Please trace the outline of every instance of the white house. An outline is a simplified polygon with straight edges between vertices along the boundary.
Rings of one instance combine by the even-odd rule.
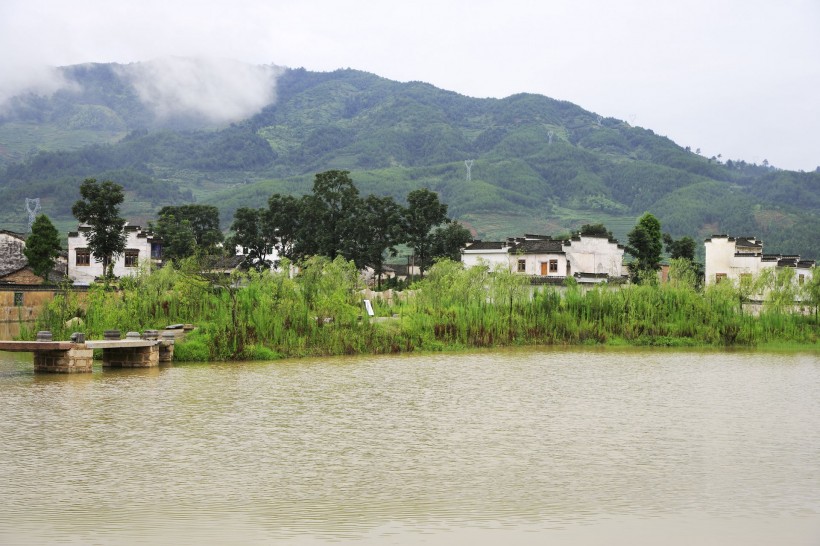
[[[477,240],[469,244],[462,251],[462,262],[467,268],[482,264],[487,265],[492,269],[499,264],[506,266],[510,266],[511,261],[510,251],[511,243],[507,242],[490,242]]]
[[[162,241],[151,232],[143,229],[139,226],[126,224],[124,228],[126,239],[125,252],[114,259],[113,274],[118,277],[126,276],[135,274],[143,264],[156,265],[161,263],[162,255]],[[90,227],[86,225],[80,225],[77,231],[68,233],[68,276],[76,284],[90,284],[97,278],[103,276],[103,269],[102,262],[89,250],[87,235],[90,231]]]
[[[801,260],[798,255],[763,254],[763,243],[754,237],[731,237],[727,235],[714,235],[704,241],[705,253],[705,281],[707,285],[727,280],[736,283],[744,276],[756,276],[766,269],[781,267],[790,267],[795,268],[795,280],[799,285],[811,277],[813,267],[816,262],[809,260]]]
[[[608,278],[623,276],[623,260],[624,248],[615,241],[606,237],[590,236],[579,236],[566,240],[554,239],[548,236],[534,235],[526,235],[520,238],[510,238],[503,242],[474,241],[462,251],[462,261],[467,268],[482,263],[492,268],[500,264],[515,272],[532,276],[551,278],[563,278],[571,276],[587,282],[599,282]]]

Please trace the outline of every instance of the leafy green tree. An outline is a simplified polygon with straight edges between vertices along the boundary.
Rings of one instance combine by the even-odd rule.
[[[661,229],[661,224],[655,216],[647,212],[639,218],[638,222],[628,235],[628,243],[625,250],[636,259],[629,264],[632,282],[644,282],[653,277],[655,273],[660,267],[661,254],[663,249]]]
[[[124,229],[126,221],[119,216],[119,205],[124,201],[124,194],[122,186],[111,181],[104,181],[100,183],[90,178],[83,181],[80,187],[80,192],[82,199],[75,202],[72,208],[72,212],[79,222],[86,224],[90,227],[88,238],[89,249],[97,261],[102,262],[105,280],[110,277],[114,258],[124,252],[126,240]]]
[[[447,220],[447,205],[440,202],[437,194],[428,189],[424,188],[409,192],[407,199],[408,205],[404,212],[404,229],[407,235],[407,242],[415,254],[415,265],[419,267],[422,276],[432,263],[434,255],[434,245],[435,235],[432,230]]]
[[[272,264],[267,257],[272,247],[271,241],[267,238],[264,220],[265,210],[242,207],[236,210],[231,228],[233,235],[227,240],[230,252],[237,245],[243,249],[244,258],[240,266],[245,269],[252,268],[261,271],[270,268]]]
[[[37,215],[32,227],[32,233],[28,237],[23,251],[30,267],[37,276],[48,279],[48,274],[52,271],[61,250],[59,235],[56,228],[45,214]]]
[[[615,239],[611,231],[607,229],[605,225],[601,223],[595,224],[583,224],[577,234],[583,236],[592,236],[607,237],[611,239]]]
[[[402,229],[402,208],[393,198],[388,196],[382,197],[370,195],[362,201],[361,213],[356,224],[357,240],[361,247],[356,253],[361,258],[361,265],[372,267],[377,278],[377,282],[380,288],[386,255],[394,258],[397,253],[396,246],[404,241],[405,235]]]
[[[670,255],[670,259],[685,259],[693,262],[695,258],[696,243],[691,237],[687,236],[682,237],[681,239],[675,240],[666,232],[663,236],[663,240],[665,244],[666,250]]]
[[[443,257],[457,262],[461,261],[461,251],[467,243],[472,240],[472,233],[457,222],[449,220],[445,226],[436,228],[433,234],[432,256],[434,259]]]
[[[807,304],[814,309],[815,321],[816,323],[820,323],[820,268],[813,266],[810,273],[802,288],[802,296]]]
[[[316,174],[311,194],[302,199],[300,210],[300,224],[298,232],[296,254],[302,257],[313,255],[327,256],[332,259],[339,255],[348,260],[355,260],[359,266],[362,258],[356,255],[355,229],[361,201],[358,190],[349,176],[349,171],[332,170]]]
[[[264,219],[267,236],[277,250],[280,256],[286,257],[292,260],[297,257],[295,253],[301,221],[301,212],[302,202],[294,197],[280,194],[273,194],[268,200],[268,207]]]
[[[193,255],[195,250],[205,254],[215,253],[217,247],[223,240],[223,235],[220,229],[219,212],[217,206],[194,204],[175,206],[166,206],[160,209],[158,217],[160,221],[164,218],[168,220],[167,224],[177,224],[177,229],[187,223],[193,237],[195,245],[188,254],[183,254],[182,256]],[[164,238],[164,233],[157,231],[158,235]]]
[[[150,223],[148,228],[162,239],[163,251],[163,259],[176,261],[194,255],[196,248],[196,240],[192,226],[188,220],[180,220],[175,214],[167,212],[163,215],[162,210],[156,225]]]

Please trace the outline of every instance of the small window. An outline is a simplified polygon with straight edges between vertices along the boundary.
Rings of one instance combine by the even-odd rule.
[[[91,262],[91,253],[89,249],[78,248],[76,251],[76,259],[75,264],[78,266],[90,266]]]
[[[715,278],[716,283],[719,283],[726,279],[727,275],[726,273],[716,273]]]
[[[139,250],[135,250],[131,249],[125,251],[125,267],[137,267],[139,258]]]
[[[552,273],[557,273],[558,271],[558,260],[556,259],[551,259],[549,262],[549,272]]]
[[[14,306],[20,307],[23,306],[23,293],[21,292],[14,292]]]
[[[520,272],[526,272],[526,260],[524,259],[519,259],[518,262],[517,271]]]
[[[799,274],[798,277],[798,283],[799,285],[803,285],[805,281],[805,275],[803,274]]]

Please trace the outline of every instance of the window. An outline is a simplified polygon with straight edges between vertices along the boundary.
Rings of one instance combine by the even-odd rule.
[[[803,274],[799,274],[798,277],[798,283],[799,285],[803,285],[805,281],[805,275]]]
[[[89,249],[85,248],[77,248],[76,251],[76,259],[75,264],[78,266],[90,266],[91,262],[91,253]]]
[[[558,260],[556,259],[551,259],[549,262],[549,272],[552,273],[557,273],[558,271]]]
[[[162,258],[162,244],[153,242],[155,243],[151,243],[151,259],[158,260]]]
[[[139,250],[127,249],[125,252],[125,267],[138,267]]]
[[[18,307],[23,306],[23,293],[21,292],[14,292],[14,306]]]
[[[526,272],[526,260],[524,259],[520,259],[518,260],[517,271],[520,272]]]
[[[716,273],[715,278],[716,284],[719,283],[725,279],[726,279],[727,275],[726,273]]]

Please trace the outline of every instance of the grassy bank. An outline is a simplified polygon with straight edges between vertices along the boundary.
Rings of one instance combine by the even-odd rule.
[[[134,330],[159,329],[171,323],[193,323],[199,328],[176,348],[176,360],[268,359],[309,355],[372,354],[540,344],[561,345],[711,346],[817,346],[820,332],[816,313],[802,314],[781,305],[766,305],[757,316],[743,311],[741,293],[728,282],[699,290],[684,279],[657,286],[600,286],[588,291],[572,284],[560,290],[549,286],[533,291],[525,277],[502,271],[491,272],[484,268],[465,269],[458,263],[443,261],[432,267],[427,278],[401,297],[373,300],[376,318],[363,313],[361,281],[353,265],[340,259],[313,258],[303,264],[294,279],[283,273],[237,273],[216,282],[198,274],[191,263],[121,280],[118,292],[93,287],[82,305],[70,292],[51,301],[32,330],[23,334],[31,338],[37,330],[50,329],[56,339],[66,339],[73,331],[83,331],[90,338],[99,338],[106,329]]]

